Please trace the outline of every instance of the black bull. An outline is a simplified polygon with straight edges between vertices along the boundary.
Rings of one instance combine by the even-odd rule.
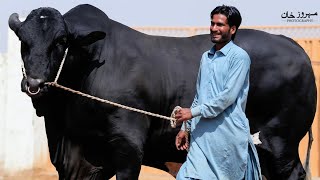
[[[212,46],[209,35],[204,35],[182,38],[151,36],[138,32],[110,19],[101,10],[89,5],[79,5],[62,16],[58,11],[51,8],[40,8],[32,11],[24,22],[20,22],[16,13],[9,17],[9,26],[17,35],[21,41],[21,53],[26,71],[27,77],[22,80],[22,90],[29,95],[39,116],[44,116],[51,160],[58,172],[60,179],[94,179],[109,178],[116,174],[118,179],[137,179],[142,164],[166,170],[164,163],[169,161],[183,163],[187,152],[176,151],[174,143],[175,137],[180,128],[172,129],[168,121],[118,108],[58,89],[46,86],[45,82],[53,81],[63,57],[65,48],[69,49],[66,60],[58,82],[63,85],[105,99],[168,116],[176,105],[187,107],[191,104],[195,91],[195,82],[201,54]],[[310,60],[302,48],[292,40],[286,37],[248,29],[239,29],[234,42],[247,51],[251,58],[250,87],[246,113],[250,121],[251,133],[260,132],[261,144],[257,145],[263,173],[268,179],[304,179],[305,173],[298,156],[298,145],[311,126],[315,114],[316,104],[316,89],[315,80]]]

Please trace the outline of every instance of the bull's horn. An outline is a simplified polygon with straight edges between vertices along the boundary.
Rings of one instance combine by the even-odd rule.
[[[19,15],[16,13],[12,13],[14,14],[11,14],[8,21],[10,29],[11,28],[14,32],[18,32],[16,31],[20,28],[21,24],[21,21],[19,19]]]

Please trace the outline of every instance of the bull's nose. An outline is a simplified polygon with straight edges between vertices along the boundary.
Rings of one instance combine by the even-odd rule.
[[[44,80],[40,79],[36,79],[28,77],[27,80],[27,86],[29,93],[38,93],[44,84]]]

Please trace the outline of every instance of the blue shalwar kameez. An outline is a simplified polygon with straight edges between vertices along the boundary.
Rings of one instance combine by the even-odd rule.
[[[250,136],[250,130],[248,120],[245,114],[245,110],[249,87],[249,79],[250,59],[247,53],[231,41],[218,51],[215,51],[214,47],[202,55],[196,87],[196,94],[191,107],[191,112],[194,119],[187,121],[188,128],[190,128],[190,147],[186,161],[182,166],[177,176],[177,180],[190,179],[213,180],[239,180],[246,179],[250,180],[261,179],[261,172],[257,152]],[[184,125],[181,129],[184,130]]]

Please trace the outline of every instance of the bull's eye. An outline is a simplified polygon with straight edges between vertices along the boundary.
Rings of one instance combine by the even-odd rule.
[[[67,41],[67,38],[65,37],[60,37],[62,38],[58,38],[56,42],[56,45],[57,47],[66,45]]]

